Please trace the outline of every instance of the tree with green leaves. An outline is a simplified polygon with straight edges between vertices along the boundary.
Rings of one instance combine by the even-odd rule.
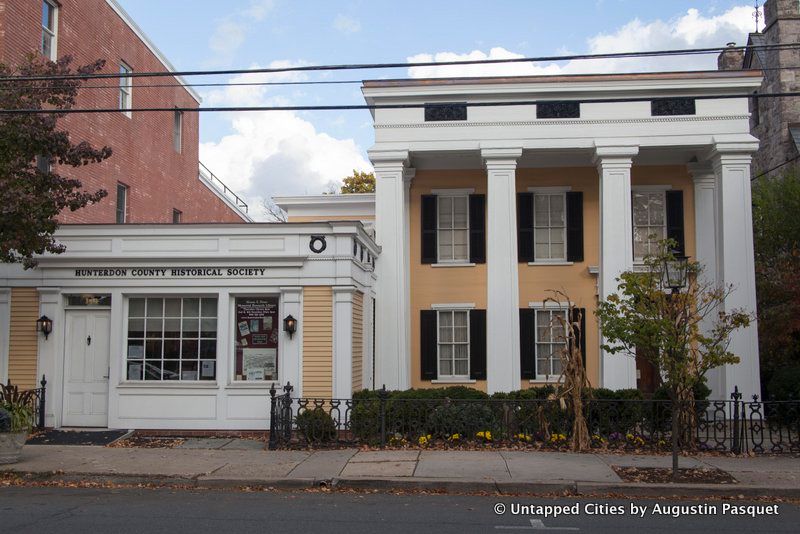
[[[341,194],[366,193],[375,193],[375,178],[374,173],[370,173],[353,169],[353,175],[344,178],[341,190]]]
[[[686,263],[686,286],[675,292],[668,291],[663,282],[667,265],[677,260],[672,252],[678,244],[671,240],[665,240],[660,242],[656,253],[645,258],[645,270],[624,272],[618,279],[620,289],[598,305],[597,314],[604,338],[603,350],[612,353],[641,354],[654,365],[669,393],[673,410],[673,433],[683,446],[693,446],[695,425],[694,386],[705,381],[705,374],[714,368],[739,362],[739,358],[729,350],[730,337],[737,329],[747,327],[751,320],[750,315],[741,310],[724,311],[724,302],[734,289],[732,286],[718,287],[702,277],[703,267],[695,261]]]
[[[762,380],[766,386],[783,369],[790,367],[800,368],[800,216],[800,167],[796,167],[781,175],[759,178],[753,185],[753,212],[755,264],[759,322],[759,349]]]
[[[61,253],[65,248],[56,242],[53,235],[58,227],[57,215],[66,209],[74,211],[100,200],[108,194],[103,190],[85,192],[79,180],[62,176],[55,165],[77,167],[100,162],[111,156],[110,147],[95,148],[85,141],[73,143],[68,132],[58,128],[58,120],[66,115],[58,110],[68,110],[74,106],[81,81],[77,79],[54,79],[16,82],[15,77],[47,76],[62,76],[74,74],[91,74],[101,70],[104,64],[102,60],[78,68],[73,72],[70,67],[71,57],[66,56],[54,63],[38,55],[30,54],[21,65],[15,68],[0,64],[0,110],[55,110],[47,113],[0,113],[0,262],[20,262],[26,267],[36,266],[35,256],[45,253]]]

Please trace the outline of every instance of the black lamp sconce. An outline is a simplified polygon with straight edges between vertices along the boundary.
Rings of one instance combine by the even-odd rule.
[[[297,330],[297,320],[291,315],[287,315],[283,321],[284,331],[288,333],[291,340],[293,335]]]
[[[45,315],[43,315],[36,321],[37,329],[38,331],[44,334],[45,339],[47,339],[49,335],[52,331],[53,324],[52,320]]]

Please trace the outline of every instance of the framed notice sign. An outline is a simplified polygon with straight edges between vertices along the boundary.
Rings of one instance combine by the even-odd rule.
[[[235,302],[235,379],[242,381],[273,381],[278,379],[278,342],[279,336],[278,327],[280,323],[278,319],[279,298],[270,296],[268,297],[236,297]]]

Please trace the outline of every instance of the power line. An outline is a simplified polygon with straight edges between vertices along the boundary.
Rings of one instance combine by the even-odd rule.
[[[782,167],[800,159],[800,155],[793,158],[787,160],[751,178],[751,181],[753,181],[767,175],[776,170]]]
[[[41,76],[19,76],[0,78],[0,82],[7,82],[57,80],[76,80],[114,78],[165,77],[247,74],[269,74],[293,72],[303,72],[386,69],[400,68],[494,64],[536,62],[550,62],[583,60],[633,58],[667,56],[700,55],[718,53],[723,51],[766,50],[780,50],[800,47],[799,43],[783,43],[771,45],[752,45],[737,47],[721,47],[649,51],[594,54],[582,54],[517,58],[468,60],[391,63],[378,63],[315,65],[250,69],[162,72],[134,72],[122,74],[116,73],[55,75]]]
[[[444,107],[454,105],[451,103],[412,103],[407,104],[315,105],[281,106],[240,106],[218,107],[150,107],[121,109],[117,107],[113,108],[53,109],[0,109],[0,114],[16,115],[31,114],[74,114],[83,113],[87,114],[129,112],[240,112],[305,111],[337,111],[360,110],[401,109],[421,109],[433,107]],[[721,95],[675,95],[667,97],[639,97],[580,99],[576,100],[554,99],[547,99],[498,102],[471,102],[462,104],[468,107],[494,107],[525,106],[564,101],[587,104],[602,103],[624,103],[671,99],[717,100],[753,98],[751,94],[725,94]],[[760,93],[757,98],[780,98],[800,96],[800,91],[777,93]]]

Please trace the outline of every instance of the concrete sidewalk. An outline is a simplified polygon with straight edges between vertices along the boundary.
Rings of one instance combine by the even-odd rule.
[[[217,448],[184,447],[171,449],[32,445],[25,446],[22,460],[14,465],[0,466],[0,470],[47,480],[98,480],[121,483],[181,484],[202,487],[271,487],[282,489],[329,487],[389,490],[433,490],[459,492],[542,493],[594,494],[605,493],[635,496],[674,495],[727,495],[800,497],[800,458],[772,456],[739,458],[707,456],[681,457],[681,467],[718,468],[731,474],[739,483],[723,485],[625,483],[610,466],[670,467],[672,458],[665,456],[626,455],[590,453],[585,454],[527,451],[473,451],[405,450],[363,451],[356,449],[309,451],[266,451],[259,441],[239,446],[232,442]]]

